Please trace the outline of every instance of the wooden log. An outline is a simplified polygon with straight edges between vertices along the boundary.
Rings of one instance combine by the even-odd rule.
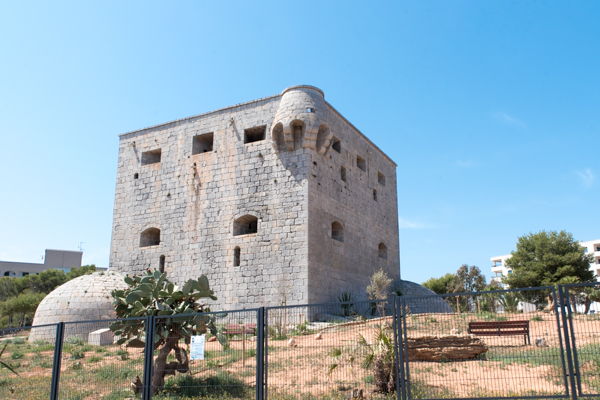
[[[471,336],[463,336],[455,335],[453,336],[426,336],[407,339],[408,351],[408,357],[410,361],[454,361],[474,359],[487,352],[488,348],[481,339]]]

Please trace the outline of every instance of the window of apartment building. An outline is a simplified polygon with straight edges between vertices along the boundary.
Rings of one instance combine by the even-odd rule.
[[[331,146],[333,150],[339,153],[341,152],[341,144],[340,140],[334,137],[332,140],[332,144]]]
[[[142,153],[141,162],[142,165],[147,165],[151,164],[160,163],[161,161],[161,149],[154,149],[156,150],[147,151]]]
[[[595,247],[595,251],[600,251],[600,244],[596,244]]]
[[[143,231],[140,236],[140,247],[145,247],[159,245],[160,243],[160,229],[152,227]]]
[[[244,130],[244,143],[250,143],[258,141],[261,141],[265,139],[266,129],[266,125],[250,128]]]
[[[332,239],[342,242],[343,242],[344,239],[344,235],[343,228],[342,224],[336,221],[334,221],[331,226],[331,235]]]
[[[240,235],[253,234],[257,233],[257,229],[258,221],[257,217],[250,215],[244,215],[234,221],[233,230],[233,235],[236,236]]]
[[[362,157],[358,156],[357,155],[356,162],[357,167],[363,171],[366,171],[366,162]]]
[[[192,142],[192,155],[204,153],[213,151],[214,132],[209,132],[211,133],[206,133],[199,135],[194,136]]]
[[[385,186],[386,182],[385,175],[383,173],[379,172],[378,173],[378,183],[383,186]]]

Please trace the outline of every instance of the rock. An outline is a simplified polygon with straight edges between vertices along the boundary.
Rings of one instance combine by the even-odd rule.
[[[322,333],[320,332],[316,334],[315,339],[316,340],[321,340],[322,338]]]
[[[212,336],[208,338],[207,341],[208,342],[213,342],[217,341],[217,337],[216,336]]]
[[[452,335],[458,335],[460,333],[458,329],[457,328],[453,328],[453,330],[452,328],[450,332],[451,334]]]
[[[104,329],[99,329],[88,334],[88,343],[92,345],[101,346],[112,345],[114,342],[114,335],[112,331],[108,328],[102,328]]]
[[[470,336],[426,336],[407,339],[408,351],[408,356],[410,361],[441,361],[474,359],[488,351],[488,348],[482,340],[478,338]]]
[[[296,342],[294,338],[290,338],[287,343],[288,346],[291,347],[297,347],[297,346]]]
[[[540,347],[548,347],[548,345],[545,339],[541,337],[539,337],[535,339],[535,346]]]

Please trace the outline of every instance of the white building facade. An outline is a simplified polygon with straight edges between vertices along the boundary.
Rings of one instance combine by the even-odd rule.
[[[599,281],[600,279],[600,239],[581,242],[578,243],[584,248],[584,253],[593,256],[593,260],[590,264],[590,269]],[[506,265],[506,261],[511,257],[511,254],[506,255],[491,257],[490,260],[492,264],[491,269],[493,275],[491,280],[496,282],[501,283],[503,277],[507,276],[512,272],[511,268]]]

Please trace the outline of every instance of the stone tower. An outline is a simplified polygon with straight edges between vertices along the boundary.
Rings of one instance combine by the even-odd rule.
[[[281,94],[124,134],[120,138],[110,262],[112,270],[135,274],[147,268],[161,268],[177,283],[206,273],[219,300],[216,309],[253,307],[265,305],[296,304],[334,301],[342,291],[352,292],[355,299],[363,298],[370,275],[381,266],[395,279],[399,279],[398,231],[395,163],[328,103],[320,89],[310,86],[297,86],[286,89]]]

